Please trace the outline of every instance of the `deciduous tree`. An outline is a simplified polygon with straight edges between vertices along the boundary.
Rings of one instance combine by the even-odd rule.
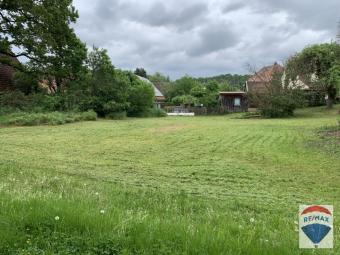
[[[147,78],[147,73],[145,69],[143,68],[136,68],[136,71],[135,69],[134,74],[139,76],[142,77]]]
[[[0,0],[0,53],[12,57],[22,57],[28,59],[35,70],[45,74],[52,75],[57,79],[57,84],[61,84],[62,78],[75,78],[82,67],[82,63],[86,57],[86,47],[77,37],[70,25],[77,20],[78,14],[73,5],[71,0]],[[14,67],[22,69],[22,67],[14,63]],[[1,58],[0,62],[4,62],[5,58]]]
[[[327,43],[323,44],[315,45],[307,47],[299,53],[293,56],[287,61],[286,72],[287,80],[296,80],[299,78],[303,77],[304,81],[322,90],[327,96],[327,106],[331,109],[335,100],[340,87],[340,45],[336,43]]]

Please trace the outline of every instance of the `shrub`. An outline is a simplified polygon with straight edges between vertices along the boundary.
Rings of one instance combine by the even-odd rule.
[[[106,118],[115,120],[119,120],[126,119],[127,115],[126,111],[122,111],[124,112],[113,112],[107,115]]]
[[[0,124],[6,125],[25,126],[48,125],[59,125],[81,121],[93,121],[97,119],[97,114],[93,111],[87,111],[89,112],[77,113],[64,113],[60,112],[42,113],[27,113],[21,112],[15,113],[8,115],[5,119],[0,122]]]
[[[275,95],[263,95],[262,98],[262,102],[259,107],[260,113],[261,111],[262,116],[270,118],[277,118],[293,116],[294,114],[294,110],[299,106],[295,98],[285,94],[279,94]]]
[[[97,114],[92,110],[88,110],[90,111],[79,113],[81,114],[79,114],[75,116],[80,116],[80,120],[85,121],[93,121],[97,120]]]
[[[172,99],[172,103],[176,105],[181,105],[190,106],[194,105],[198,103],[198,99],[196,97],[189,95],[180,95],[182,96],[177,96],[173,98]]]
[[[167,117],[167,113],[163,110],[158,108],[153,108],[149,109],[149,110],[146,115],[146,117]]]
[[[257,105],[260,112],[262,116],[269,118],[280,118],[292,116],[294,115],[294,110],[305,105],[305,98],[302,91],[298,89],[289,88],[282,85],[282,74],[274,74],[271,83],[267,86],[265,91],[249,95],[250,103]]]
[[[326,102],[325,95],[320,91],[316,90],[307,91],[305,96],[308,106],[322,106],[326,104]]]
[[[7,112],[23,111],[28,112],[43,112],[54,111],[59,110],[60,100],[61,102],[62,97],[58,95],[49,95],[41,93],[26,95],[19,91],[11,91],[0,94],[0,109],[6,109]]]
[[[13,84],[15,88],[16,89],[22,92],[26,95],[33,93],[35,93],[43,89],[39,87],[39,80],[36,74],[37,73],[31,72],[28,74],[29,73],[17,72],[16,72],[13,78]]]
[[[21,92],[15,91],[11,91],[3,93],[0,96],[0,107],[3,108],[12,109],[21,110],[27,107],[27,99],[25,95]]]

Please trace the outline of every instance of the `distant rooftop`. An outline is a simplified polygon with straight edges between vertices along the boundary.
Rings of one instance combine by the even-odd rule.
[[[283,73],[285,68],[275,62],[274,65],[264,67],[261,69],[248,79],[248,82],[271,82],[272,78],[273,80],[273,75],[277,73]]]
[[[147,83],[148,83],[153,86],[156,98],[157,97],[164,97],[164,96],[154,84],[149,80],[143,77],[136,75],[139,79]]]

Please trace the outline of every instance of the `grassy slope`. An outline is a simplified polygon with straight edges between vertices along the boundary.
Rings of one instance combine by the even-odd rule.
[[[234,119],[232,115],[225,117],[172,118],[158,119],[131,119],[123,121],[109,121],[87,122],[54,127],[0,128],[0,253],[27,254],[73,254],[77,253],[102,254],[134,253],[159,254],[312,254],[298,249],[298,234],[296,230],[298,204],[334,204],[336,212],[340,211],[340,154],[325,153],[315,146],[315,130],[323,126],[336,124],[336,112],[326,112],[319,108],[301,111],[296,118],[280,120],[250,120]],[[315,254],[340,254],[339,224],[335,223],[335,250],[323,252],[318,250]]]

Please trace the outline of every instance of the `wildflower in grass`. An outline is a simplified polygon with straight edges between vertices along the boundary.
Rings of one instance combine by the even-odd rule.
[[[55,216],[54,220],[55,219],[57,221],[59,221],[60,217],[59,216]]]
[[[250,218],[250,222],[253,223],[255,222],[255,219],[254,218]]]
[[[97,192],[94,194],[97,196],[99,196],[99,193]]]
[[[105,210],[100,210],[100,213],[103,214],[105,213]]]

